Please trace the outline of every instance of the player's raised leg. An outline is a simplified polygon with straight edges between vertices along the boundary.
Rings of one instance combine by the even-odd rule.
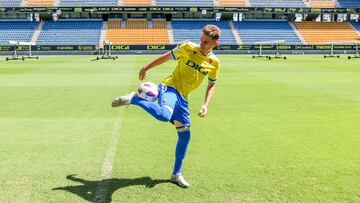
[[[155,118],[160,121],[164,122],[168,122],[171,118],[174,110],[175,104],[177,101],[177,94],[171,91],[167,91],[167,88],[160,85],[159,89],[161,90],[158,97],[158,103],[150,101],[145,100],[139,97],[138,93],[133,93],[115,98],[112,103],[112,106],[115,107],[132,104],[140,107],[143,109]]]
[[[131,101],[131,104],[139,106],[155,118],[160,121],[167,122],[171,119],[173,111],[173,109],[172,105],[167,104],[163,105],[158,104],[160,103],[151,102],[138,98],[140,97],[135,96]]]
[[[136,93],[134,92],[133,92],[129,93],[129,94],[117,97],[113,100],[111,105],[113,106],[111,107],[117,107],[121,106],[128,105],[131,103],[131,99],[135,96],[136,96]]]

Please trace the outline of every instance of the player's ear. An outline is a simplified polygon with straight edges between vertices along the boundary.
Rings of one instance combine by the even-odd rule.
[[[217,39],[214,43],[214,47],[217,47],[219,44]]]

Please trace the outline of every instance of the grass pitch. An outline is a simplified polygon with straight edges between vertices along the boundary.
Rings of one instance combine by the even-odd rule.
[[[263,59],[252,60],[250,56],[220,55],[222,66],[215,95],[206,118],[197,118],[197,112],[203,102],[206,82],[189,96],[189,102],[192,119],[192,136],[187,156],[185,160],[183,174],[192,187],[185,190],[167,181],[172,171],[177,134],[171,125],[157,121],[137,107],[111,109],[110,104],[114,97],[135,90],[140,82],[137,78],[138,70],[156,56],[120,56],[118,61],[91,61],[92,56],[63,56],[43,57],[39,60],[0,62],[0,202],[155,202],[360,202],[360,60],[324,59],[320,56],[291,56],[289,60],[270,61]],[[148,81],[159,82],[172,72],[176,62],[170,62],[149,71]]]

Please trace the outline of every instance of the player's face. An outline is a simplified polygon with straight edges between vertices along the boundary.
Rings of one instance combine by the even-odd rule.
[[[210,37],[203,34],[202,35],[200,39],[200,49],[205,52],[208,52],[212,50],[214,46],[214,44],[216,40],[214,40]]]

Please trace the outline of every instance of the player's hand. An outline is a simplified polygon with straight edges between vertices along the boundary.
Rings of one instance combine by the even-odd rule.
[[[207,105],[202,105],[198,113],[199,118],[200,117],[203,117],[207,114],[208,110],[208,109]]]
[[[139,80],[144,80],[146,77],[146,70],[144,66],[139,72]]]

